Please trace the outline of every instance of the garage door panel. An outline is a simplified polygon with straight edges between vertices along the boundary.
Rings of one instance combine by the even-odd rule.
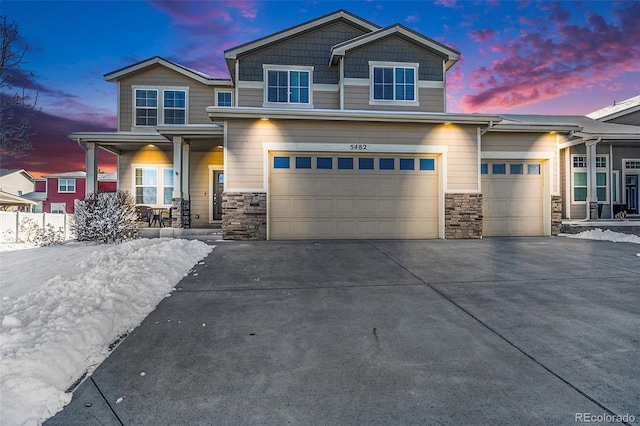
[[[544,235],[544,181],[544,175],[510,174],[500,175],[482,174],[483,209],[483,236],[529,236]],[[487,170],[492,170],[490,163]],[[525,164],[524,171],[528,170]]]
[[[374,169],[359,169],[358,157],[354,156],[354,169],[336,169],[338,154],[322,154],[323,157],[333,157],[334,169],[315,169],[316,162],[312,154],[312,169],[296,169],[292,160],[290,169],[271,169],[269,203],[270,238],[438,238],[438,180],[435,171],[399,170],[400,156],[395,156],[395,170],[379,170],[378,154],[361,156],[375,158]],[[296,154],[277,154],[294,158]],[[394,155],[384,155],[385,159]]]

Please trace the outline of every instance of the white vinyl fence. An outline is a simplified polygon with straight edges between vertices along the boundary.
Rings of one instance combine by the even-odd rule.
[[[66,240],[74,238],[72,227],[73,214],[12,212],[0,211],[0,242],[7,243],[11,243],[23,241],[26,237],[24,233],[25,224],[30,220],[36,223],[41,230],[50,225],[52,225],[56,231],[60,231]]]

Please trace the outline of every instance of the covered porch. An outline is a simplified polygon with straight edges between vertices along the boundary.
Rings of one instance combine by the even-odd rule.
[[[186,229],[211,226],[221,219],[221,204],[224,181],[223,127],[217,124],[199,125],[159,126],[144,132],[77,132],[68,136],[85,149],[86,169],[87,175],[86,194],[94,192],[98,189],[98,152],[103,149],[117,156],[117,182],[118,190],[128,191],[135,197],[136,205],[156,209],[164,209],[171,214],[169,223],[164,219],[158,228]],[[149,228],[148,223],[141,222],[143,228]]]

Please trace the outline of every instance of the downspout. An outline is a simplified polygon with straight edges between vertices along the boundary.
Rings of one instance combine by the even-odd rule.
[[[482,135],[486,134],[489,130],[495,126],[495,123],[492,121],[490,121],[488,127],[484,129],[481,130],[481,135]]]
[[[341,56],[339,62],[339,72],[340,76],[339,87],[339,96],[340,110],[344,110],[344,56]]]

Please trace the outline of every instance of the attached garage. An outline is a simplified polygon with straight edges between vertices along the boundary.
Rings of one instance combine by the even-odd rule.
[[[483,236],[541,236],[546,234],[545,227],[545,194],[544,163],[539,161],[510,161],[501,160],[481,163],[481,173],[483,200]]]
[[[438,238],[438,223],[439,201],[437,162],[435,157],[427,155],[378,154],[326,153],[283,152],[270,154],[268,217],[270,239],[349,239]]]

